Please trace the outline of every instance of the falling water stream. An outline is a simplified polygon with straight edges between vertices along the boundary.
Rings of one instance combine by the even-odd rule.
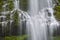
[[[27,27],[28,32],[27,30],[27,32],[29,36],[28,40],[54,40],[52,39],[53,37],[53,33],[54,29],[56,29],[59,24],[55,18],[53,14],[54,12],[53,7],[54,9],[54,3],[53,5],[52,0],[29,0],[29,14],[30,16],[26,23]]]
[[[52,39],[53,37],[53,32],[55,28],[56,30],[59,24],[55,18],[53,14],[54,14],[54,9],[53,11],[54,5],[52,1],[53,0],[28,0],[29,4],[29,8],[28,12],[21,11],[20,8],[19,4],[19,0],[15,0],[13,1],[14,5],[14,9],[11,11],[10,20],[11,18],[10,22],[10,26],[12,24],[13,20],[12,21],[13,17],[12,19],[13,14],[11,14],[15,11],[17,11],[19,15],[19,19],[20,23],[19,22],[20,26],[20,30],[21,29],[20,31],[22,32],[22,21],[25,21],[26,19],[26,24],[27,34],[29,35],[28,40],[54,40]],[[0,22],[2,23],[2,27],[6,25],[7,22],[3,21],[4,22]],[[2,16],[4,21],[5,19],[5,15],[1,16],[0,15],[0,19]],[[5,10],[3,14],[7,14],[5,12]],[[23,15],[23,16],[22,17],[22,15]],[[25,17],[27,18],[24,18]],[[22,18],[22,19],[21,20],[21,18]]]

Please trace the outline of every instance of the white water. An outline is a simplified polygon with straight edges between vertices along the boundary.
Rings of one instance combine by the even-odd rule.
[[[6,11],[5,13],[6,9],[5,11],[6,7],[6,6],[3,5],[3,10],[4,8],[3,13],[4,14],[1,13],[0,19],[2,19],[2,21],[0,23],[2,26],[2,33],[4,33],[4,29],[7,25],[6,16],[5,17]]]
[[[29,13],[28,11],[29,15],[28,14],[24,12],[19,9],[19,0],[15,0],[14,2],[14,6],[15,8],[14,9],[18,11],[19,14],[20,12],[19,16],[20,20],[19,18],[20,22],[20,27],[21,31],[20,29],[20,35],[22,32],[22,21],[26,21],[24,20],[28,21],[26,23],[27,27],[25,28],[27,28],[27,32],[29,36],[28,39],[29,40],[52,40],[53,36],[52,37],[53,33],[53,30],[57,28],[58,24],[58,23],[54,17],[53,12],[54,14],[53,6],[54,8],[54,4],[52,4],[52,0],[29,0]],[[23,18],[25,19],[21,19],[21,17]],[[24,17],[25,15],[26,19]],[[22,17],[22,15],[23,15],[23,16]],[[50,15],[50,16],[49,17],[49,15]]]
[[[15,9],[19,9],[20,5],[19,7],[19,0],[14,0],[14,5]]]
[[[53,37],[53,33],[54,29],[56,29],[59,24],[55,18],[53,14],[54,13],[53,6],[54,8],[54,4],[52,4],[52,0],[29,0],[29,14],[30,16],[28,20],[27,21],[26,26],[27,24],[27,28],[28,32],[27,30],[29,36],[28,40],[54,40],[52,39]]]

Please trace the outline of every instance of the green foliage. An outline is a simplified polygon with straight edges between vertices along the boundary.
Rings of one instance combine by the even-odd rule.
[[[28,37],[25,35],[21,36],[13,36],[7,37],[9,36],[5,37],[5,40],[24,40]]]
[[[60,40],[60,36],[56,36],[55,38],[54,36],[54,40]]]
[[[54,11],[55,9],[55,13],[54,14],[57,20],[60,21],[60,5],[56,5],[58,6],[55,6]],[[59,1],[60,3],[60,0],[58,0]]]
[[[60,0],[58,0],[59,1],[60,3]]]
[[[57,6],[53,9],[57,12],[55,12],[55,16],[57,20],[60,20],[60,6]]]
[[[55,8],[56,9],[54,10],[59,12],[60,10],[60,6],[56,6]]]
[[[5,37],[5,40],[17,40],[16,36],[11,36],[13,37]]]
[[[17,40],[25,40],[27,37],[27,35],[22,35],[24,36],[17,37]]]
[[[55,16],[58,21],[60,21],[60,12],[56,12],[57,14]]]

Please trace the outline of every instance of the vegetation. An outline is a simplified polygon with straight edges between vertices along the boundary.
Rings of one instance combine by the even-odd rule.
[[[13,10],[14,6],[13,4],[13,0],[7,0],[8,5],[7,6],[8,9],[6,9],[10,11]]]
[[[56,6],[55,9],[55,16],[58,21],[60,21],[60,6]]]
[[[25,35],[21,36],[13,36],[7,37],[9,36],[5,37],[5,40],[24,40],[28,37]]]
[[[60,40],[60,36],[56,36],[58,37],[54,37],[54,40]]]

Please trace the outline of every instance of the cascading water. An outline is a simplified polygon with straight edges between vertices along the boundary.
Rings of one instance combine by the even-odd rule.
[[[7,25],[6,16],[6,11],[5,13],[6,9],[5,11],[6,7],[7,6],[3,5],[3,9],[4,9],[2,13],[1,11],[1,17],[0,15],[1,22],[0,23],[2,26],[2,33],[4,33],[4,29]]]
[[[19,7],[19,0],[14,0],[14,5],[15,9],[17,9],[18,11]]]
[[[59,24],[54,17],[53,13],[54,13],[53,9],[54,5],[52,2],[52,0],[29,0],[29,16],[30,14],[29,18],[26,23],[27,27],[28,32],[27,30],[27,32],[29,36],[28,40],[52,40],[53,36],[52,38],[53,34],[53,29],[54,31],[55,27],[56,29]]]
[[[19,19],[21,21],[22,24],[22,21],[24,21],[25,20],[23,16],[25,16],[26,17],[26,25],[27,27],[26,28],[27,28],[27,32],[29,36],[28,40],[52,40],[53,37],[52,36],[53,35],[53,30],[57,28],[57,26],[59,25],[57,21],[54,17],[53,13],[55,12],[53,11],[54,4],[52,3],[52,0],[29,0],[29,12],[28,13],[29,13],[29,15],[26,12],[24,12],[19,9],[19,0],[15,0],[13,2],[14,3],[14,9],[11,12],[10,18],[11,20],[10,20],[10,26],[12,24],[12,20],[13,19],[12,16],[14,15],[12,14],[14,11],[17,11],[19,13]],[[4,26],[4,24],[6,24],[6,22],[4,21],[4,22],[2,22],[2,26]],[[4,16],[0,16],[0,18],[3,17],[4,20],[5,20],[4,18],[5,18]],[[21,21],[21,17],[23,17],[23,20]],[[22,27],[20,27],[21,29],[22,30]],[[23,25],[21,24],[20,26]],[[3,14],[5,14],[5,12]],[[6,4],[7,5],[7,4]],[[22,15],[23,15],[23,16]],[[22,31],[21,32],[22,32]]]
[[[15,0],[13,1],[14,5],[14,8],[12,12],[17,11],[17,12],[19,16],[19,18],[18,16],[20,23],[19,21],[20,31],[20,35],[22,35],[22,24],[24,23],[21,23],[25,21],[25,17],[27,16],[26,13],[28,13],[21,10],[20,9],[20,5],[19,4],[20,0]]]

